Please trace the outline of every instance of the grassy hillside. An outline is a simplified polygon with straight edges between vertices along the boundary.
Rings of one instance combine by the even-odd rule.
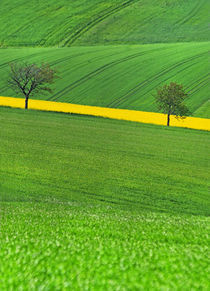
[[[100,197],[108,201],[122,205],[127,204],[126,208],[142,208],[175,212],[201,214],[206,215],[208,211],[207,195],[208,167],[208,146],[209,137],[208,132],[203,132],[191,130],[169,129],[159,126],[148,126],[136,123],[108,120],[102,118],[84,117],[61,114],[45,113],[34,111],[28,113],[23,110],[1,109],[1,172],[4,176],[1,180],[1,200],[6,201],[47,201],[51,199],[61,201],[75,200],[90,201],[100,201]]]
[[[209,225],[210,204],[209,191],[209,170],[210,160],[209,133],[204,131],[182,129],[82,116],[6,108],[0,109],[0,290],[108,290],[210,290],[208,277]],[[9,62],[49,63],[56,69],[60,77],[54,85],[54,93],[46,96],[38,95],[32,98],[89,105],[150,111],[157,111],[153,95],[157,87],[171,81],[182,83],[189,94],[187,103],[194,116],[210,118],[209,87],[208,81],[210,36],[208,28],[208,13],[210,6],[209,0],[53,0],[49,1],[39,0],[0,0],[0,95],[20,97],[8,88]]]
[[[41,0],[38,2],[35,0],[28,1],[24,0],[1,0],[0,5],[1,16],[0,21],[0,46],[65,46],[80,45],[132,43],[132,44],[147,43],[197,41],[208,41],[210,37],[208,27],[208,12],[210,8],[210,4],[208,0],[152,0],[90,0],[92,1],[82,0],[72,1],[66,0],[55,0],[47,1]]]
[[[183,281],[185,290],[208,290],[207,270],[209,261],[206,255],[208,248],[208,216],[210,208],[208,192],[209,148],[209,134],[205,132],[140,124],[95,118],[0,108],[1,133],[0,138],[0,209],[1,213],[0,228],[1,232],[0,239],[0,285],[3,290],[13,289],[33,290],[42,289],[119,290],[171,289],[176,290],[183,289]]]
[[[35,96],[35,98],[89,105],[150,111],[157,111],[153,95],[156,88],[166,82],[175,81],[183,84],[190,95],[187,104],[195,116],[209,118],[210,116],[208,74],[208,57],[210,35],[208,28],[208,12],[210,8],[210,2],[206,0],[156,0],[152,1],[146,0],[94,0],[90,1],[84,0],[71,1],[67,0],[51,1],[36,1],[16,0],[10,1],[2,0],[0,4],[1,15],[0,22],[0,48],[0,96],[18,96],[7,88],[8,62],[15,61],[48,62],[58,69],[61,79],[56,81],[54,94],[50,96]],[[37,47],[33,49],[28,47]]]
[[[107,46],[67,48],[55,49],[57,48],[34,49],[30,48],[18,49],[0,49],[0,94],[3,96],[15,96],[14,92],[8,89],[7,82],[9,68],[8,63],[23,60],[36,63],[47,62],[57,69],[61,78],[56,80],[55,89],[54,94],[46,96],[33,96],[35,98],[89,105],[140,110],[147,111],[158,111],[153,96],[156,88],[165,83],[172,81],[182,83],[189,94],[189,98],[186,102],[195,116],[206,117],[210,117],[209,96],[210,87],[209,89],[208,75],[209,65],[208,60],[209,42],[205,43],[160,44],[131,46]]]

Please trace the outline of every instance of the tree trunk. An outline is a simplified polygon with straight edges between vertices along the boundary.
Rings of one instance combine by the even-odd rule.
[[[167,126],[171,125],[170,124],[170,114],[168,114],[167,117]]]
[[[25,109],[28,109],[28,101],[29,97],[27,95],[25,98]]]

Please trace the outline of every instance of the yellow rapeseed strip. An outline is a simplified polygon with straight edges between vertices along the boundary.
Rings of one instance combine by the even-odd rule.
[[[146,123],[150,123],[160,125],[166,125],[166,121],[167,117],[166,114],[157,113],[140,111],[120,109],[105,108],[101,107],[81,105],[67,103],[55,102],[39,100],[29,100],[29,109],[49,111],[69,113],[73,113],[87,115],[98,116],[116,119],[131,121]],[[189,128],[203,130],[210,130],[210,119],[198,118],[193,117],[189,117],[182,119],[176,120],[175,116],[171,116],[171,120],[170,125],[172,126]],[[7,106],[15,108],[24,108],[25,100],[21,98],[4,97],[0,97],[0,106]]]

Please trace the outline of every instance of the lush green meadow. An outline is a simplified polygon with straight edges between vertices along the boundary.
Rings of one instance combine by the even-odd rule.
[[[193,290],[209,290],[208,275],[208,239],[210,202],[208,193],[210,152],[208,132],[133,123],[92,117],[0,108],[0,130],[0,246],[0,285],[2,290]]]
[[[0,108],[0,290],[111,290],[168,290],[210,290],[209,277],[209,218],[210,210],[209,183],[210,147],[209,132],[136,123],[84,116],[5,108]],[[79,104],[157,112],[154,97],[155,89],[171,81],[183,84],[189,96],[186,103],[194,116],[210,118],[209,88],[208,75],[209,68],[208,55],[210,44],[208,21],[209,0],[53,0],[49,1],[39,0],[0,0],[0,96],[22,97],[8,88],[9,62],[49,63],[57,71],[60,78],[56,79],[53,95],[35,95],[32,99],[40,99]]]
[[[25,61],[38,63],[47,62],[56,68],[61,78],[57,79],[54,85],[55,90],[52,95],[45,96],[41,95],[34,98],[88,105],[141,110],[146,111],[158,111],[153,96],[155,89],[163,84],[172,81],[182,83],[189,94],[189,98],[186,102],[194,116],[205,117],[210,117],[209,96],[209,89],[208,75],[209,65],[208,60],[209,42],[204,43],[158,44],[127,46],[102,46],[88,47],[56,48],[24,48],[0,49],[0,91],[2,96],[15,96],[14,92],[8,88],[7,83],[9,69],[8,62]]]
[[[66,0],[50,0],[52,1],[36,0],[15,0],[9,1],[5,0],[1,0],[0,5],[1,16],[0,21],[0,46],[61,46],[103,44],[118,44],[124,43],[129,44],[170,42],[209,41],[208,18],[208,12],[210,8],[210,4],[208,0],[155,0],[151,1],[147,0],[83,0],[72,1]]]

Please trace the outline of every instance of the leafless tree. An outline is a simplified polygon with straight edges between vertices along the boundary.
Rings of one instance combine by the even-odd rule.
[[[10,63],[10,73],[8,81],[9,86],[17,93],[23,94],[25,98],[25,109],[28,109],[28,101],[31,96],[38,93],[42,92],[43,94],[47,92],[51,94],[52,90],[49,86],[53,83],[55,78],[57,78],[56,71],[51,68],[49,64],[43,64],[39,66],[35,64],[21,63]]]

